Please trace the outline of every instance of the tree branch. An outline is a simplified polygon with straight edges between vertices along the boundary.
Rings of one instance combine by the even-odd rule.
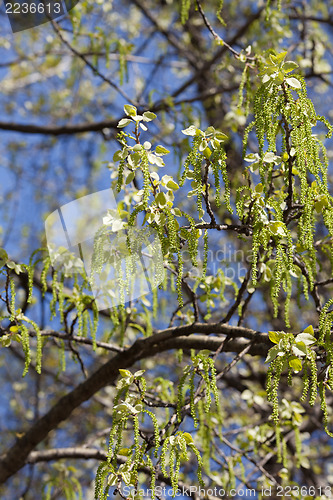
[[[48,433],[68,418],[74,410],[91,397],[102,388],[115,382],[119,374],[119,369],[125,369],[131,367],[139,360],[150,357],[155,354],[168,350],[181,348],[186,349],[206,349],[217,350],[221,343],[221,337],[207,337],[211,333],[227,333],[234,332],[235,339],[230,340],[224,351],[241,352],[249,342],[245,339],[237,338],[247,335],[251,340],[252,345],[248,353],[252,355],[266,355],[270,342],[267,335],[247,328],[216,324],[193,324],[186,326],[169,328],[145,339],[137,339],[131,347],[123,352],[117,354],[73,390],[64,396],[42,417],[34,423],[26,433],[13,444],[11,448],[0,457],[0,484],[4,482],[23,467],[30,452],[41,442],[45,439]],[[206,334],[202,336],[193,335],[189,337],[190,333],[200,331]]]

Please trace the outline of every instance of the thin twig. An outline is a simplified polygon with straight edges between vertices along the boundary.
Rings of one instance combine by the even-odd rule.
[[[116,84],[111,80],[100,72],[86,57],[85,55],[80,52],[75,48],[66,40],[62,34],[57,22],[51,19],[51,24],[54,30],[60,39],[74,55],[80,59],[92,70],[94,74],[100,77],[103,81],[111,86],[117,92],[129,103],[135,105],[134,101]]]

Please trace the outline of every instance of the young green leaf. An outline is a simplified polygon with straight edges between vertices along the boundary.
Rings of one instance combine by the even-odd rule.
[[[127,116],[129,116],[133,117],[137,115],[137,108],[135,106],[129,105],[128,104],[124,106],[124,112],[125,112]]]
[[[302,88],[301,83],[297,79],[293,77],[288,77],[290,78],[286,78],[286,83],[292,87],[296,89],[300,89]]]

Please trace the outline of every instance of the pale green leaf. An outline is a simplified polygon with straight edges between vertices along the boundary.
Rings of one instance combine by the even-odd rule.
[[[286,83],[292,87],[296,89],[300,89],[302,88],[301,83],[297,79],[293,77],[288,77],[290,78],[286,78]]]
[[[195,136],[197,131],[197,127],[196,127],[193,125],[192,125],[186,129],[182,130],[182,133],[185,135],[191,136]]]
[[[289,366],[296,372],[298,372],[302,370],[302,364],[301,360],[296,357],[293,357],[289,359]]]
[[[125,112],[127,116],[129,116],[133,117],[137,115],[137,108],[135,106],[129,105],[128,104],[124,106],[124,112]]]
[[[298,64],[292,61],[287,61],[283,64],[282,69],[285,73],[288,73],[292,71],[298,67]]]
[[[162,146],[160,145],[158,145],[155,150],[155,153],[159,155],[164,155],[169,153],[170,151]]]
[[[296,342],[302,342],[306,345],[311,345],[315,343],[316,343],[316,338],[312,335],[308,333],[304,332],[299,334],[298,334],[295,339]]]
[[[117,126],[119,128],[123,128],[127,126],[132,123],[133,123],[131,119],[125,118],[120,120]]]
[[[282,332],[269,331],[268,334],[269,334],[269,338],[273,343],[278,344],[282,337],[283,337],[284,333]]]
[[[275,346],[270,349],[266,358],[265,363],[272,362],[270,361],[274,360],[279,354],[280,353],[284,354],[283,353],[278,346]]]
[[[143,113],[143,120],[147,122],[154,120],[157,117],[155,113],[148,111]]]
[[[167,202],[166,196],[165,196],[164,192],[159,192],[161,193],[158,193],[155,199],[158,206],[162,208],[166,206]]]

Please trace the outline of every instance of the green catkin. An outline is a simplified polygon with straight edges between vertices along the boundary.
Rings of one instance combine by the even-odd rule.
[[[229,485],[230,489],[234,489],[236,486],[236,481],[234,467],[233,458],[229,457],[227,461],[229,477]]]
[[[225,187],[224,192],[224,197],[225,203],[227,208],[230,213],[234,213],[230,203],[230,199],[231,195],[230,186],[227,170],[226,159],[226,154],[222,149],[218,150],[222,153],[218,161],[220,170],[224,184]],[[216,197],[218,194],[217,192]]]
[[[34,329],[36,334],[36,373],[41,374],[42,351],[42,336],[40,330],[38,326],[33,320],[25,318],[25,321],[31,325]]]
[[[221,207],[220,188],[219,168],[219,165],[217,161],[213,159],[210,160],[210,165],[212,169],[214,177],[215,191],[215,203],[217,207]],[[213,155],[215,156],[213,151]]]
[[[277,459],[277,463],[281,463],[282,461],[282,456],[281,437],[281,432],[280,425],[276,425],[275,428],[275,436]]]
[[[265,13],[265,21],[268,22],[269,22],[270,16],[270,11],[271,13],[270,8],[271,0],[267,0],[266,2]]]
[[[260,245],[260,232],[259,227],[257,228],[253,227],[252,248],[252,282],[253,286],[257,286],[257,267],[258,257]]]
[[[195,227],[196,226],[195,222],[193,218],[187,214],[186,215],[190,225],[190,229],[188,232],[188,245],[191,262],[193,266],[197,267],[198,263],[197,261],[198,247],[198,238],[199,236]]]
[[[20,325],[20,329],[21,341],[22,346],[25,357],[25,365],[24,370],[22,375],[23,377],[27,374],[31,360],[30,345],[30,341],[29,332],[28,328],[24,325]]]
[[[308,370],[308,359],[303,365],[303,376],[302,374],[303,388],[302,394],[300,400],[302,402],[304,402],[306,400],[309,390],[310,383],[309,379]]]
[[[134,431],[134,447],[135,451],[134,456],[134,462],[138,464],[139,462],[140,449],[139,438],[139,420],[137,415],[134,415],[133,417]]]
[[[16,312],[15,303],[16,293],[14,280],[11,278],[9,278],[10,290],[10,301],[9,306],[10,304],[10,320],[11,322],[14,321]]]
[[[121,191],[123,182],[123,175],[125,167],[125,159],[120,159],[118,167],[118,176],[116,189],[118,193]]]
[[[126,282],[123,278],[121,259],[116,259],[115,263],[114,261],[114,266],[116,273],[114,273],[118,276],[117,279],[117,287],[120,293],[120,297],[119,298],[120,302],[119,307],[122,308],[124,307],[125,299]]]
[[[43,496],[43,500],[51,500],[52,485],[49,484],[47,488],[46,494],[44,498]]]
[[[219,3],[218,9],[216,13],[216,16],[217,18],[224,27],[226,24],[221,15],[224,3],[224,0],[220,0]]]
[[[242,108],[244,96],[243,94],[245,85],[247,80],[247,73],[248,67],[246,64],[242,73],[239,87],[238,100],[237,108],[240,109]]]
[[[64,292],[64,274],[62,274],[61,277],[60,281],[58,283],[58,308],[60,316],[60,320],[63,324],[64,320],[64,299],[65,301]]]
[[[276,318],[278,314],[278,309],[279,303],[278,298],[282,280],[284,269],[284,250],[282,244],[278,242],[276,249],[276,254],[275,265],[271,295],[272,300],[273,304],[273,317]]]
[[[200,424],[198,428],[197,435],[201,442],[202,454],[203,465],[207,473],[210,469],[209,463],[212,456],[212,440],[211,429],[210,427],[211,423],[210,416],[205,413],[203,400],[199,399],[197,406],[197,410]]]
[[[41,373],[42,355],[42,338],[40,330],[37,324],[33,323],[34,328],[36,333],[37,344],[36,349],[36,371],[39,375]]]
[[[330,432],[328,428],[328,412],[327,403],[326,399],[325,386],[323,382],[319,382],[319,392],[321,400],[321,409],[323,413],[323,420],[325,431],[328,435],[328,436],[333,437],[333,433]]]
[[[284,306],[284,314],[285,324],[287,328],[291,328],[290,319],[290,307],[292,291],[292,282],[290,274],[287,270],[285,276],[286,290],[286,294]]]
[[[118,426],[117,430],[116,441],[115,446],[113,451],[114,455],[114,464],[116,467],[117,459],[117,454],[119,451],[121,447],[122,439],[122,433],[126,419],[125,419],[121,421],[121,425]]]
[[[185,439],[184,436],[180,435],[179,436],[179,444],[180,450],[182,454],[184,460],[187,461],[189,460],[189,456],[187,450],[187,444]]]
[[[205,279],[207,271],[208,259],[208,231],[209,230],[205,229],[203,238],[204,242],[204,250],[203,260],[202,279],[202,283]]]
[[[245,210],[245,205],[247,197],[246,191],[250,192],[249,188],[246,186],[241,186],[236,189],[236,195],[235,200],[236,212],[239,218],[243,223],[246,215]]]
[[[56,312],[57,294],[57,289],[58,285],[57,280],[58,274],[57,276],[57,271],[54,271],[53,273],[52,288],[52,298],[50,304],[50,310],[51,314],[50,319],[51,319],[56,316]]]
[[[181,188],[184,184],[187,178],[190,171],[190,166],[194,164],[198,161],[199,155],[198,150],[199,144],[200,142],[198,137],[194,137],[193,142],[192,148],[190,152],[185,160],[184,165],[184,171],[180,179],[179,184]]]
[[[315,352],[311,351],[310,350],[309,357],[310,366],[311,378],[310,388],[309,403],[312,407],[313,406],[317,397],[317,373],[316,356]]]
[[[243,462],[240,456],[239,464],[240,472],[240,477],[241,479],[245,484],[246,480],[245,467]]]
[[[142,149],[141,159],[141,163],[140,167],[142,171],[143,175],[143,205],[146,210],[147,210],[150,193],[150,177],[149,166],[148,155],[146,151]]]
[[[333,304],[333,298],[332,298],[324,305],[320,314],[319,321],[319,334],[318,343],[319,345],[324,343],[326,338],[330,336],[331,326],[331,320],[328,311],[331,307]]]
[[[224,184],[224,198],[226,206],[230,213],[234,212],[233,211],[230,204],[230,198],[231,194],[230,189],[230,184],[227,171],[226,158],[226,154],[223,148],[221,147],[214,149],[209,161],[210,166],[212,169],[214,178],[215,190],[215,202],[218,207],[221,205],[220,196],[220,173]]]
[[[201,456],[199,451],[193,443],[189,443],[189,445],[188,445],[192,450],[196,456],[198,464],[197,475],[199,483],[203,488],[205,485],[202,478],[202,468],[203,464]]]
[[[250,133],[255,127],[256,124],[255,121],[252,121],[245,129],[243,136],[243,147],[242,156],[245,157],[246,155],[246,150],[248,142],[248,138]],[[244,186],[240,188],[238,189],[246,189],[246,187]]]
[[[51,261],[49,256],[44,262],[44,266],[41,272],[41,278],[40,276],[41,285],[43,296],[44,296],[47,290],[47,281],[46,279],[48,271],[51,265]]]
[[[177,448],[173,448],[175,449],[175,457],[174,476],[174,483],[173,487],[174,489],[174,493],[176,492],[178,488],[178,484],[180,469],[180,453],[178,449]]]
[[[168,473],[166,467],[166,453],[168,449],[168,445],[169,441],[168,438],[166,438],[162,446],[162,448],[160,456],[161,470],[164,475],[168,477]]]
[[[190,412],[193,419],[193,422],[195,429],[198,425],[198,421],[194,396],[195,396],[195,387],[194,382],[195,374],[195,370],[192,370],[191,373],[189,380],[190,390]]]
[[[151,479],[150,479],[151,499],[154,500],[156,496],[155,496],[156,476],[156,472],[155,468],[151,459],[147,454],[146,457],[146,461],[148,466],[150,470]]]
[[[116,421],[113,418],[113,422],[110,431],[109,438],[109,442],[107,458],[107,463],[111,465],[111,460],[114,459],[113,445],[114,443],[115,438],[119,435],[119,427],[122,427],[122,423],[124,419],[119,420],[121,421]],[[116,405],[120,396],[120,394],[118,394],[114,401],[114,406]]]
[[[278,387],[284,364],[285,356],[280,356],[282,357],[275,358],[271,363],[267,373],[267,400],[273,404],[272,418],[276,425],[278,424],[279,420],[279,415],[278,392]]]
[[[202,172],[201,167],[202,169],[201,161],[196,165],[194,165],[194,181],[196,182],[196,186],[194,190],[196,194],[196,203],[198,215],[199,219],[202,218],[203,212],[204,214],[202,202],[203,197],[204,187],[202,176]]]
[[[176,219],[169,210],[166,211],[167,221],[167,225],[168,235],[170,250],[170,259],[172,259],[172,254],[177,251],[178,248],[179,250],[179,238],[177,232],[178,227]]]
[[[88,336],[89,328],[89,326],[91,331],[91,323],[90,314],[88,310],[83,310],[83,314],[82,315],[83,319],[82,330],[82,337],[83,335],[86,339]]]
[[[140,381],[140,386],[141,398],[143,399],[145,397],[147,386],[145,378],[141,376],[138,380]]]
[[[209,364],[206,359],[202,360],[203,364],[203,368],[202,377],[204,379],[206,386],[205,411],[207,413],[208,413],[210,409],[211,403],[210,379],[209,374]]]
[[[33,286],[33,281],[34,267],[31,262],[31,258],[30,260],[30,264],[28,265],[23,265],[23,266],[27,273],[28,279],[28,290],[27,303],[30,304],[32,300]]]
[[[210,369],[211,374],[210,383],[210,389],[214,396],[215,401],[217,406],[219,405],[219,395],[217,386],[216,381],[216,370],[213,359],[212,359],[208,357],[209,358],[207,358]]]
[[[96,472],[95,483],[95,492],[94,490],[95,499],[102,499],[104,500],[105,497],[103,493],[104,485],[106,478],[110,471],[110,470],[109,466],[107,462],[102,462],[98,467]]]
[[[153,423],[154,431],[154,455],[156,459],[158,456],[158,450],[160,446],[160,436],[158,422],[155,414],[150,411],[146,409],[144,410],[143,411],[151,417]]]
[[[177,352],[177,359],[179,366],[182,363],[183,359],[183,349],[178,349]]]
[[[176,452],[175,447],[171,445],[170,447],[169,454],[169,474],[171,482],[171,485],[175,493],[177,486],[177,479],[178,479],[175,474],[174,464]],[[170,440],[169,443],[170,445]]]
[[[115,328],[119,326],[120,322],[119,323],[118,309],[116,306],[111,308],[110,309],[110,319],[114,327],[113,331],[112,329],[109,336],[107,340],[110,340],[111,337],[113,332]]]
[[[141,203],[136,205],[128,220],[128,225],[131,226],[129,227],[134,226],[136,218],[137,215],[141,212],[145,210],[145,207],[143,203]]]
[[[330,364],[328,372],[328,384],[332,391],[333,385],[333,372],[332,359],[332,355],[330,358]]]
[[[77,329],[77,333],[80,337],[81,334],[83,337],[83,330],[84,322],[83,317],[84,307],[82,302],[80,296],[78,296],[76,301],[77,319],[77,323],[78,327]]]
[[[176,287],[179,307],[182,308],[183,306],[182,286],[183,265],[183,260],[182,255],[180,250],[179,248],[177,252],[178,258],[178,262],[177,279],[177,283]]]
[[[181,9],[180,13],[181,23],[184,24],[188,20],[190,7],[191,5],[191,0],[181,0]]]
[[[117,46],[118,44],[119,62],[119,71],[120,85],[122,86],[124,82],[125,73],[127,76],[127,67],[126,50],[124,44],[119,41],[118,42]]]

